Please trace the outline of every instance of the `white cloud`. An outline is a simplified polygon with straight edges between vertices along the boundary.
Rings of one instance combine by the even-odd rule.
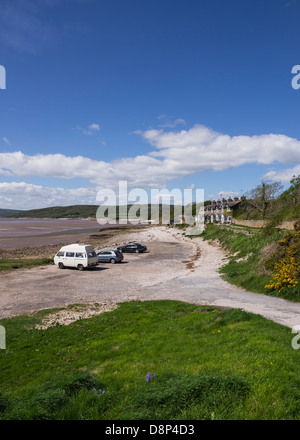
[[[256,136],[237,136],[233,137],[215,132],[203,126],[196,125],[188,131],[184,130],[177,132],[166,132],[162,130],[148,130],[141,134],[155,149],[146,155],[142,155],[131,158],[123,158],[109,162],[99,161],[81,156],[71,157],[61,154],[54,154],[29,156],[21,152],[5,153],[0,153],[0,175],[9,175],[21,177],[38,176],[71,179],[79,177],[84,177],[94,183],[103,184],[118,180],[127,180],[134,185],[154,185],[161,186],[172,179],[186,176],[193,173],[212,170],[219,171],[247,164],[271,164],[277,162],[289,164],[293,163],[300,164],[300,141],[283,135],[272,134]]]
[[[162,188],[172,180],[205,171],[220,171],[248,164],[273,164],[280,163],[295,166],[287,170],[267,173],[268,178],[275,180],[289,181],[293,174],[300,174],[300,141],[281,134],[264,134],[256,136],[231,136],[216,132],[204,126],[196,125],[190,129],[178,131],[150,130],[137,133],[148,142],[152,149],[148,154],[131,157],[125,157],[109,162],[95,160],[82,156],[71,157],[61,154],[35,155],[31,156],[20,152],[0,153],[0,175],[24,179],[33,176],[49,177],[66,179],[85,178],[92,186],[102,188],[117,188],[120,180],[127,180],[129,188]],[[64,197],[72,196],[69,191]],[[55,192],[56,198],[60,192]]]
[[[92,130],[96,131],[100,131],[100,125],[95,123],[93,123],[89,125],[89,129]]]
[[[32,209],[51,206],[60,206],[76,204],[96,204],[96,188],[81,188],[67,189],[61,188],[45,187],[24,182],[4,182],[0,184],[0,204],[1,208],[14,209]]]
[[[271,171],[264,175],[264,179],[266,180],[275,181],[279,181],[283,183],[289,183],[293,177],[293,176],[297,176],[300,175],[300,165],[296,165],[295,167],[282,170],[278,171]]]
[[[237,136],[231,137],[227,135],[216,132],[200,125],[196,125],[188,131],[184,130],[177,132],[165,132],[162,130],[149,130],[143,133],[143,137],[152,145],[156,147],[156,151],[149,154],[153,157],[163,157],[167,163],[176,162],[179,169],[182,165],[188,170],[203,171],[210,170],[219,171],[233,167],[251,163],[264,164],[270,164],[275,162],[286,163],[294,163],[300,161],[300,141],[280,134],[265,134],[257,136]]]
[[[206,197],[211,200],[216,200],[224,198],[226,199],[230,198],[239,197],[239,193],[238,192],[230,191],[219,191],[217,195],[211,194],[210,194]]]
[[[62,154],[52,154],[44,155],[40,154],[33,156],[26,155],[19,151],[20,152],[4,153],[0,153],[0,175],[8,175],[20,177],[22,178],[32,176],[51,177],[56,178],[73,179],[79,177],[90,179],[97,177],[99,172],[104,172],[106,168],[105,162],[97,161],[80,156],[74,157],[69,157]]]

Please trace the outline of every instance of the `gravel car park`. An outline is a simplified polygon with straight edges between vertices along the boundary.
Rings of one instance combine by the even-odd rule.
[[[119,250],[104,250],[97,253],[98,260],[99,264],[101,262],[107,262],[112,263],[112,264],[121,262],[124,258],[122,254]]]
[[[118,247],[117,250],[121,252],[139,253],[147,251],[147,247],[138,243],[130,243],[126,245]]]

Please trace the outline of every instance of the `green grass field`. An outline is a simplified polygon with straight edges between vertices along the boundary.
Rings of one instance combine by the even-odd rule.
[[[0,388],[0,419],[56,419],[152,420],[243,419],[300,419],[300,352],[293,349],[291,343],[294,336],[289,329],[258,316],[238,310],[202,307],[175,301],[124,302],[115,310],[92,318],[77,321],[68,326],[57,326],[43,330],[36,330],[35,326],[49,311],[1,320],[0,324],[6,328],[6,350],[0,350],[1,383]],[[145,380],[148,372],[153,375],[149,381]]]

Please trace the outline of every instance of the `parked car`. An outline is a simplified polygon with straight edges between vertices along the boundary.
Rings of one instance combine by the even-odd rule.
[[[147,247],[138,243],[130,243],[126,245],[118,247],[117,250],[123,253],[124,252],[132,252],[136,253],[145,252],[147,249]]]
[[[84,268],[96,266],[98,265],[98,260],[95,251],[93,247],[89,245],[79,244],[73,244],[66,246],[62,247],[59,252],[55,255],[54,259],[54,263],[61,269],[68,267],[74,267],[79,270],[83,270]]]
[[[119,250],[104,250],[97,253],[98,261],[99,262],[109,262],[115,264],[113,263],[121,262],[123,259],[124,258],[122,254]]]

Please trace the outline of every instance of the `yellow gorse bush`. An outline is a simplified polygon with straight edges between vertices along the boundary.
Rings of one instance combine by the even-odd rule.
[[[284,259],[279,263],[275,264],[273,277],[274,279],[270,281],[271,282],[264,287],[271,290],[277,290],[280,292],[285,287],[296,287],[298,282],[297,275],[298,270],[296,266],[295,259],[291,258],[289,259]]]
[[[265,264],[267,268],[272,270],[273,274],[273,278],[265,287],[266,289],[273,290],[280,292],[285,288],[289,288],[296,287],[300,279],[300,230],[295,233],[290,233],[282,240],[278,241],[279,251],[275,253],[272,257],[266,260]]]

